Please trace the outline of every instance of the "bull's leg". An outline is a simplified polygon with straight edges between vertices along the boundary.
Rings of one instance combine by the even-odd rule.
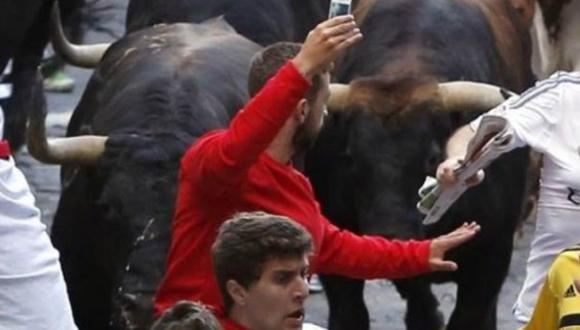
[[[38,106],[45,106],[41,80],[37,70],[38,65],[41,60],[43,52],[48,40],[48,23],[51,1],[42,1],[43,5],[34,19],[34,23],[27,30],[25,38],[16,54],[13,55],[13,61],[11,79],[13,86],[13,93],[7,103],[5,111],[5,124],[4,137],[10,141],[13,150],[17,150],[25,143],[25,128],[29,110]]]
[[[73,315],[79,330],[97,330],[110,329],[109,324],[111,309],[109,297],[109,292],[111,285],[104,278],[98,278],[95,274],[102,273],[102,270],[97,269],[94,264],[70,261],[69,256],[63,256],[62,261],[65,274],[65,279],[67,282],[70,301],[73,309]]]
[[[400,280],[393,281],[398,291],[403,298],[407,300],[407,311],[405,317],[405,321],[407,330],[439,330],[443,328],[443,318],[442,313],[438,311],[439,304],[436,298],[431,291],[430,284],[423,279],[419,278]]]
[[[53,228],[52,236],[55,247],[61,251],[61,263],[67,285],[74,318],[79,330],[98,330],[109,329],[110,305],[110,290],[111,284],[102,276],[103,270],[98,268],[94,263],[97,257],[86,252],[87,246],[80,241],[88,236],[83,236],[84,232],[80,230],[76,232],[64,232],[57,222]]]
[[[329,307],[329,317],[328,326],[329,330],[369,330],[369,314],[364,302],[363,292],[364,286],[364,281],[357,280],[336,276],[321,276],[321,280],[323,284],[328,301]]]
[[[458,286],[458,296],[455,309],[450,319],[447,329],[450,330],[466,329],[481,330],[494,330],[497,328],[496,321],[496,313],[497,295],[494,297],[482,291],[471,283]],[[489,287],[490,293],[496,290]]]
[[[502,285],[509,268],[510,258],[512,250],[512,242],[511,237],[504,238],[497,238],[496,244],[493,249],[485,249],[486,252],[481,254],[477,259],[468,264],[461,264],[460,273],[458,277],[458,290],[456,307],[451,316],[447,329],[450,330],[470,329],[477,330],[493,330],[497,329],[496,320],[497,299]],[[511,235],[511,231],[507,234]]]
[[[25,134],[26,122],[29,110],[38,107],[46,107],[42,90],[41,80],[35,69],[25,68],[21,68],[15,60],[12,76],[13,90],[12,96],[8,99],[5,110],[5,137],[10,143],[14,151],[18,150],[25,142]]]

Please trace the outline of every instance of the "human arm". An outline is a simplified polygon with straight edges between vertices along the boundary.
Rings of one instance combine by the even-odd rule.
[[[509,133],[512,137],[508,151],[520,147],[528,145],[537,151],[544,152],[551,138],[552,133],[563,112],[559,110],[561,99],[561,87],[565,81],[560,74],[556,74],[550,78],[540,83],[519,96],[515,96],[456,131],[449,140],[446,147],[447,158],[437,169],[437,179],[444,185],[451,185],[456,183],[457,179],[453,170],[461,164],[467,151],[467,146],[477,130],[483,117],[492,115],[502,117],[507,120]],[[477,176],[470,179],[467,183],[471,185],[479,184],[483,179],[483,171],[479,171]]]
[[[448,186],[455,184],[457,180],[454,170],[460,166],[463,162],[467,151],[467,146],[475,134],[475,130],[469,125],[464,125],[457,130],[449,139],[446,145],[446,160],[440,164],[437,169],[436,176],[439,182]],[[475,176],[469,179],[467,183],[472,186],[481,183],[484,178],[484,173],[481,169]]]
[[[278,72],[244,108],[235,116],[228,130],[213,139],[212,143],[208,144],[201,164],[204,169],[204,176],[208,175],[219,177],[221,182],[228,183],[235,182],[258,158],[261,153],[265,150],[297,108],[299,102],[304,96],[310,86],[309,80],[314,76],[326,70],[339,53],[361,38],[360,32],[356,26],[352,16],[343,16],[326,21],[318,25],[308,36],[297,55]]]
[[[469,240],[481,229],[475,223],[463,225],[455,231],[432,240],[417,241],[411,240],[407,241],[391,240],[375,236],[359,236],[344,230],[340,230],[335,225],[327,223],[324,237],[314,265],[315,271],[322,273],[341,275],[361,279],[386,278],[394,279],[414,276],[431,271],[452,271],[457,269],[457,265],[453,262],[444,260],[444,256],[447,251]]]

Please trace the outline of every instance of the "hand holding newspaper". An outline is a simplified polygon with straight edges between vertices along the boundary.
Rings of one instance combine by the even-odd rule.
[[[421,199],[417,205],[418,210],[426,216],[422,223],[426,225],[436,223],[459,197],[466,191],[468,187],[466,181],[473,176],[480,170],[486,167],[503,153],[509,151],[513,136],[506,119],[502,117],[490,115],[486,115],[482,119],[476,133],[469,143],[465,157],[464,162],[460,165],[454,171],[458,179],[455,185],[444,187],[438,184],[435,178],[428,177],[423,185],[419,190],[419,195]]]

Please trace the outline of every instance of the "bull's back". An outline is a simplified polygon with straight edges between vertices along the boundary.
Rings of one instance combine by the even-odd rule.
[[[94,133],[107,134],[129,128],[153,126],[159,127],[163,121],[169,121],[173,118],[182,124],[169,127],[183,127],[183,121],[191,121],[193,125],[188,127],[192,136],[198,136],[208,130],[226,125],[233,113],[242,106],[247,99],[246,83],[251,57],[261,47],[235,33],[221,21],[200,25],[182,24],[160,25],[128,35],[113,45],[93,75],[69,126],[68,135],[76,135],[81,126],[90,125]]]
[[[368,2],[370,6],[362,22],[361,27],[365,40],[349,52],[339,66],[337,77],[341,82],[347,82],[357,77],[380,74],[388,76],[401,75],[429,75],[441,81],[452,80],[472,80],[498,84],[519,92],[529,86],[532,80],[529,62],[529,40],[525,30],[504,0],[473,1],[469,0],[450,1],[426,0],[396,0],[392,1],[360,1],[359,7]]]

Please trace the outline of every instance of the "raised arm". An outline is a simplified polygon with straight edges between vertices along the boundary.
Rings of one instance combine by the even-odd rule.
[[[234,181],[255,162],[273,140],[288,119],[296,109],[298,103],[304,96],[310,86],[310,79],[316,75],[328,70],[334,60],[342,51],[362,38],[352,16],[342,16],[331,19],[320,24],[310,32],[296,57],[283,66],[278,72],[246,106],[236,116],[225,133],[216,135],[206,147],[211,150],[204,153],[203,165],[211,172],[228,182]]]

